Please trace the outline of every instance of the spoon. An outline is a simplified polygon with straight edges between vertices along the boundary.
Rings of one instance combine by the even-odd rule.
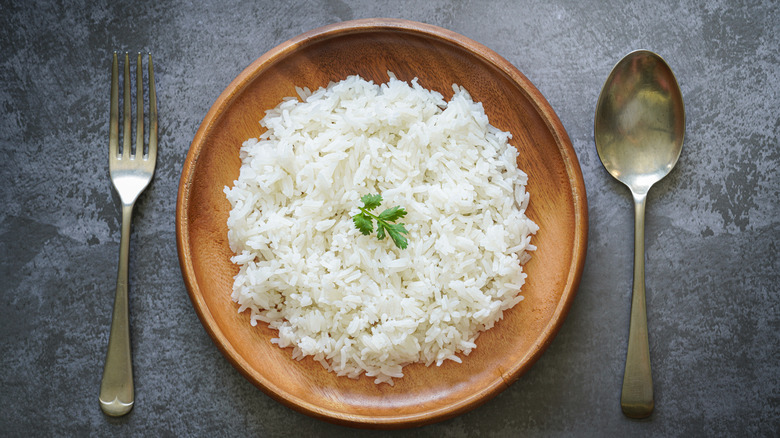
[[[645,418],[652,413],[654,406],[646,311],[644,255],[644,223],[646,200],[650,187],[670,172],[680,156],[684,134],[685,116],[682,95],[673,72],[661,57],[650,51],[640,50],[629,53],[614,67],[604,85],[597,104],[594,127],[594,136],[599,157],[609,173],[628,187],[633,195],[635,218],[633,285],[628,347],[621,396],[621,406],[626,417]]]

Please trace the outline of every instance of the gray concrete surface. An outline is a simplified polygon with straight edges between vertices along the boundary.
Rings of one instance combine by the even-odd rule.
[[[254,59],[290,37],[331,22],[378,16],[406,18],[445,27],[489,46],[517,66],[546,96],[568,130],[583,169],[588,193],[590,228],[587,262],[578,296],[558,337],[534,368],[502,394],[476,410],[436,425],[386,434],[390,436],[777,436],[780,431],[780,299],[778,251],[780,247],[780,9],[776,1],[483,1],[205,1],[1,1],[0,8],[0,430],[3,436],[369,436],[375,433],[322,423],[282,406],[249,384],[218,352],[193,311],[179,271],[174,233],[174,210],[181,167],[198,124],[223,88]],[[651,347],[657,409],[649,420],[635,421],[623,417],[618,404],[628,329],[633,220],[629,192],[602,169],[593,142],[593,113],[600,88],[613,65],[626,53],[642,47],[663,55],[679,78],[688,115],[684,150],[676,169],[651,191],[647,215],[647,281]],[[111,192],[106,163],[109,58],[112,50],[153,51],[156,61],[161,143],[156,179],[137,204],[131,251],[131,313],[137,405],[124,419],[106,418],[99,409],[97,396],[107,340],[119,241],[118,198]]]

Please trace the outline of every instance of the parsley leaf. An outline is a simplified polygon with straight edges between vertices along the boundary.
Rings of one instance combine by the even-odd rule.
[[[382,203],[382,196],[369,194],[362,197],[363,206],[359,207],[361,212],[352,217],[353,222],[358,230],[364,235],[369,235],[373,230],[373,221],[376,220],[377,224],[377,238],[382,241],[387,234],[398,248],[405,249],[408,245],[408,239],[402,235],[409,234],[402,223],[397,224],[393,223],[407,214],[406,210],[399,206],[388,208],[378,215],[374,215],[371,211],[377,208]]]
[[[369,194],[362,197],[361,196],[361,200],[365,205],[361,208],[367,211],[371,211],[380,205],[382,201],[382,196],[378,194],[376,195]]]
[[[373,230],[373,223],[370,217],[366,217],[365,215],[361,214],[356,214],[352,219],[357,229],[360,230],[363,235],[369,235]]]
[[[388,230],[388,234],[398,248],[405,249],[408,245],[408,239],[401,234],[408,234],[408,231],[405,229],[404,224],[391,224],[386,226]]]
[[[385,227],[382,223],[378,222],[377,227],[377,237],[379,240],[383,240],[385,236]]]
[[[384,210],[378,217],[381,219],[388,222],[393,222],[405,216],[407,213],[402,207],[398,206]]]

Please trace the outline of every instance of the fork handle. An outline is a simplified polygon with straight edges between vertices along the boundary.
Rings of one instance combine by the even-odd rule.
[[[132,370],[132,361],[130,340],[128,300],[128,268],[130,229],[132,219],[133,203],[128,204],[122,203],[122,224],[118,272],[114,305],[108,347],[99,396],[101,407],[104,413],[111,416],[121,416],[126,414],[132,409],[134,402],[134,390]]]

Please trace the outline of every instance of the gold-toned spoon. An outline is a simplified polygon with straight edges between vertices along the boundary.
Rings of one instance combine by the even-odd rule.
[[[647,194],[651,186],[668,174],[677,162],[682,148],[685,126],[685,116],[682,95],[674,74],[664,60],[652,51],[640,50],[628,54],[614,67],[604,85],[597,104],[594,127],[594,137],[599,156],[606,170],[630,189],[634,200],[635,224],[633,286],[628,348],[621,397],[621,406],[625,415],[634,418],[645,418],[653,412],[654,404],[648,337],[644,274],[644,222]]]

